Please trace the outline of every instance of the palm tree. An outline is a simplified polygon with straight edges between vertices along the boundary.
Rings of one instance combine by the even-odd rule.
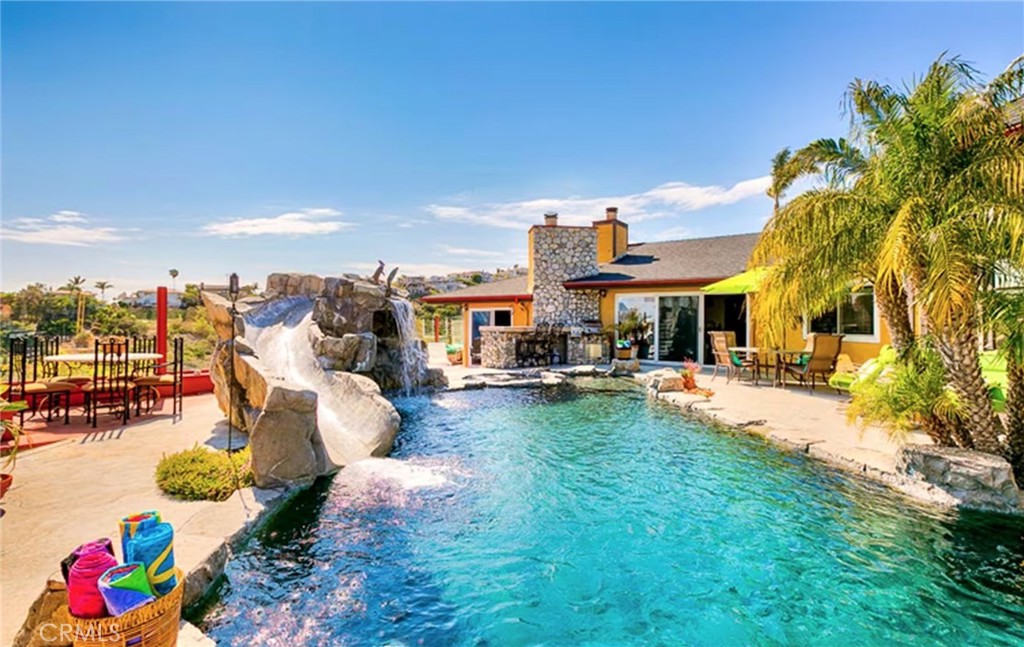
[[[77,275],[67,281],[67,283],[61,288],[73,293],[78,293],[82,291],[82,286],[86,283],[86,279]]]
[[[179,275],[179,271],[173,268],[169,270],[169,274],[172,279],[172,289],[176,291],[176,279]]]
[[[1019,58],[988,87],[980,87],[971,68],[956,59],[939,58],[917,84],[903,91],[869,81],[854,80],[847,94],[854,129],[850,142],[821,140],[792,156],[777,155],[772,166],[781,170],[770,191],[777,197],[791,183],[793,158],[832,151],[823,165],[829,186],[804,193],[776,210],[755,250],[753,263],[774,263],[755,303],[755,317],[813,315],[833,307],[835,298],[860,282],[873,282],[881,314],[889,325],[894,345],[905,352],[916,342],[909,312],[914,304],[942,359],[946,375],[963,409],[966,433],[961,443],[1010,458],[1009,442],[999,440],[1006,431],[994,414],[981,373],[977,347],[978,311],[996,262],[1024,268],[1024,139],[1019,132],[1007,134],[1007,102],[1024,90],[1024,66]]]
[[[113,287],[111,283],[107,281],[98,281],[93,285],[96,289],[100,290],[101,294],[101,299],[105,300],[105,291]]]

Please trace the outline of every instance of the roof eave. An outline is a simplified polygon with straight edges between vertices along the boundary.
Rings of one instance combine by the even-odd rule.
[[[703,277],[701,278],[673,279],[647,279],[625,280],[598,280],[590,281],[584,280],[570,281],[562,284],[567,289],[598,289],[628,287],[689,287],[700,286],[716,282],[729,277]]]
[[[426,303],[474,303],[498,301],[532,301],[532,295],[528,294],[498,295],[483,295],[461,296],[448,294],[425,296],[421,300]]]

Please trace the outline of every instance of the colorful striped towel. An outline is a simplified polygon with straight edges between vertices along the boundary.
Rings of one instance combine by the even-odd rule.
[[[101,576],[109,569],[117,565],[116,559],[104,549],[99,549],[79,555],[70,568],[68,579],[68,592],[69,610],[73,616],[81,618],[100,618],[108,615],[106,605],[98,587],[98,582]]]
[[[136,562],[113,567],[104,572],[98,582],[98,587],[101,594],[111,615],[119,616],[145,605],[156,599],[146,575],[143,564]]]
[[[171,524],[161,522],[139,528],[126,543],[125,562],[141,562],[145,567],[147,578],[158,597],[168,594],[177,584],[174,565],[173,542],[173,529]]]
[[[120,535],[122,552],[122,556],[125,561],[133,561],[128,559],[128,541],[133,537],[141,530],[152,527],[162,522],[159,512],[155,511],[146,511],[127,516],[120,521]]]

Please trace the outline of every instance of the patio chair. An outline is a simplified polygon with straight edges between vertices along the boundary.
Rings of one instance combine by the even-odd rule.
[[[169,387],[171,391],[172,403],[172,415],[176,416],[180,414],[182,409],[183,386],[184,342],[183,337],[175,337],[172,342],[172,360],[161,364],[153,363],[152,367],[153,375],[133,375],[132,380],[136,387],[134,392],[136,409],[136,415],[141,415],[143,398],[147,400],[147,411],[151,411],[161,396],[160,389]]]
[[[732,331],[712,331],[708,333],[711,339],[712,346],[715,363],[712,380],[717,376],[720,367],[726,367],[727,384],[734,376],[741,380],[743,370],[749,371],[756,385],[758,381],[758,363],[756,359],[739,357],[735,352],[728,350],[736,345],[736,334]]]
[[[843,335],[812,333],[808,335],[808,345],[809,351],[804,353],[800,360],[793,362],[787,362],[784,367],[786,374],[792,375],[798,379],[801,385],[807,385],[812,394],[817,382],[817,377],[821,376],[823,383],[827,383],[829,376],[833,373],[837,359],[841,351]]]
[[[135,384],[131,379],[129,360],[129,342],[125,340],[112,339],[104,341],[96,340],[94,350],[94,373],[92,382],[82,387],[85,392],[87,421],[91,421],[93,427],[97,427],[99,409],[104,406],[112,413],[121,418],[122,423],[127,424],[130,414],[131,395],[135,388]]]
[[[8,338],[8,348],[7,380],[3,389],[5,397],[11,402],[25,401],[32,416],[38,414],[40,409],[45,406],[47,414],[47,421],[52,420],[54,412],[59,413],[62,403],[64,410],[64,423],[69,424],[70,420],[69,415],[71,394],[77,387],[72,383],[54,380],[48,380],[45,374],[49,369],[43,358],[48,347],[34,337],[19,336]],[[19,412],[19,423],[24,425],[25,409]]]
[[[39,381],[64,383],[73,385],[77,388],[92,381],[91,375],[71,375],[69,370],[69,374],[61,376],[59,364],[45,361],[45,357],[61,354],[61,341],[59,337],[55,336],[46,337],[36,336],[35,340],[37,373]]]
[[[134,336],[129,340],[130,350],[131,353],[146,353],[155,354],[157,347],[157,341],[155,336]],[[159,360],[136,360],[132,362],[132,376],[153,375],[157,373],[157,368],[160,364]]]

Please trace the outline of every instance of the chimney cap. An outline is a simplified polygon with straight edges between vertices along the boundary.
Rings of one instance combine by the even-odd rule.
[[[612,206],[606,208],[606,219],[613,220],[617,219],[618,211],[618,207]]]
[[[544,213],[545,218],[546,217],[557,217],[558,213],[553,211],[549,211]]]

